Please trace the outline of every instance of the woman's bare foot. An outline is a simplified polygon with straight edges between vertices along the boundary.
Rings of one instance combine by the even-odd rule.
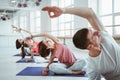
[[[74,70],[73,69],[72,74],[79,74],[83,75],[86,74],[86,71],[78,70]]]

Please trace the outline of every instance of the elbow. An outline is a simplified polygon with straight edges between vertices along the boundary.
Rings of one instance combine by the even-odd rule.
[[[89,8],[89,10],[87,18],[90,19],[95,15],[95,14],[92,8]]]

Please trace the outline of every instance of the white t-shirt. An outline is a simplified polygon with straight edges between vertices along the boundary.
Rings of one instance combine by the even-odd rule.
[[[101,43],[102,50],[99,56],[95,57],[90,57],[89,55],[88,59],[88,63],[87,68],[88,66],[88,70],[87,73],[88,71],[89,80],[101,80],[101,74],[104,78],[105,76],[105,79],[110,80],[120,80],[120,47],[112,37],[113,36],[110,36],[107,32],[103,31],[101,31],[100,34],[102,35],[103,39]]]

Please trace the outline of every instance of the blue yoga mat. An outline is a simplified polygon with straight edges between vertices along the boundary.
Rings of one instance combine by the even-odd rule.
[[[15,56],[20,56],[19,52],[18,54],[13,55]],[[29,55],[24,55],[27,56],[31,56]]]
[[[15,56],[20,56],[19,52],[18,54],[13,55]],[[32,56],[30,55],[24,55],[27,56]],[[36,56],[40,56],[38,55],[33,55]]]
[[[24,58],[19,60],[15,63],[34,63],[35,61],[33,57],[32,61],[28,62],[25,61],[30,58]]]
[[[18,76],[42,76],[41,72],[42,74],[42,69],[43,71],[45,67],[28,67],[26,68],[17,74],[15,75]],[[66,74],[54,74],[54,72],[50,71],[49,70],[49,74],[46,76],[67,76],[80,77],[87,77],[87,75],[80,75]]]

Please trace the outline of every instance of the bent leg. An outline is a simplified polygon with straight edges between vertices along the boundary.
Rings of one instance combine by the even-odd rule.
[[[72,74],[72,70],[67,69],[67,66],[65,64],[61,63],[52,63],[51,65],[50,63],[49,69],[54,72],[60,74]]]
[[[84,59],[79,59],[70,67],[68,68],[71,70],[81,70],[85,67],[86,63]]]

